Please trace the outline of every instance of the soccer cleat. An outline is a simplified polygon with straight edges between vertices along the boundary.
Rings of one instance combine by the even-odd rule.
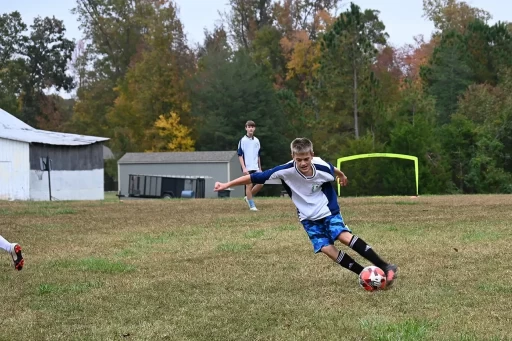
[[[386,283],[387,281],[386,287],[391,287],[393,283],[397,276],[397,266],[393,264],[389,264],[383,269],[386,275]]]
[[[254,206],[249,208],[251,209],[249,210],[254,211],[258,211],[258,209]]]
[[[244,200],[247,204],[249,207],[250,208],[251,208],[250,204],[247,198],[247,195],[246,197],[245,195]]]
[[[18,244],[12,244],[11,255],[13,260],[14,266],[16,270],[21,271],[24,265],[24,261],[21,250],[21,246]]]

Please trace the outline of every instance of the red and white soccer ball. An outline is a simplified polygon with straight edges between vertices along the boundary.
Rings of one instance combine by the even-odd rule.
[[[386,288],[386,276],[383,270],[375,266],[367,266],[362,271],[359,276],[359,283],[361,287],[368,291],[373,291]]]

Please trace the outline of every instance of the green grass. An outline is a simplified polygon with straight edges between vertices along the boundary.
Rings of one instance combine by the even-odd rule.
[[[263,230],[253,230],[246,232],[244,236],[248,239],[257,239],[262,237],[263,235],[264,237],[265,231]]]
[[[405,319],[399,322],[391,322],[375,321],[371,319],[365,319],[361,321],[361,326],[367,335],[368,334],[371,340],[380,341],[421,341],[428,338],[429,333],[433,332],[436,328],[435,324],[431,321],[427,320],[423,320]]]
[[[72,270],[85,271],[98,272],[108,274],[130,272],[135,270],[135,267],[118,261],[110,261],[106,259],[93,257],[89,257],[84,259],[72,260],[67,259],[65,260],[60,260],[55,262],[51,262],[51,267],[57,271],[62,270]]]
[[[79,294],[83,293],[92,289],[99,288],[104,284],[100,282],[81,282],[83,283],[61,284],[40,284],[38,288],[38,295],[60,294],[64,293]]]
[[[315,255],[289,198],[256,198],[259,212],[249,212],[244,202],[237,198],[202,200],[120,200],[110,193],[103,202],[0,202],[0,234],[22,245],[27,263],[22,272],[13,271],[8,254],[0,256],[0,303],[0,340],[309,340],[417,340],[448,341],[512,340],[511,320],[507,311],[512,295],[509,270],[512,263],[510,223],[512,219],[512,198],[506,195],[367,198],[339,198],[340,205],[347,225],[384,258],[399,264],[399,276],[392,290],[369,293],[361,289],[354,274],[340,267],[322,255]],[[369,263],[348,248],[349,253],[364,266]]]

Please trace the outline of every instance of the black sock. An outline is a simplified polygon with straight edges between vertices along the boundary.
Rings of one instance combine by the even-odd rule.
[[[372,248],[361,239],[354,235],[349,243],[349,247],[351,248],[379,268],[384,269],[388,264],[382,260]]]
[[[352,271],[358,275],[362,272],[363,268],[363,267],[354,260],[351,256],[347,254],[342,251],[340,251],[336,260],[336,262],[342,266],[343,267]]]

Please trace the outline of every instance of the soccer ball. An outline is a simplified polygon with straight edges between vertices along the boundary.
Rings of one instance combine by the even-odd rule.
[[[385,274],[383,270],[375,266],[366,266],[362,271],[359,276],[359,283],[361,287],[368,291],[373,291],[381,289],[385,289],[386,285],[386,278]]]

